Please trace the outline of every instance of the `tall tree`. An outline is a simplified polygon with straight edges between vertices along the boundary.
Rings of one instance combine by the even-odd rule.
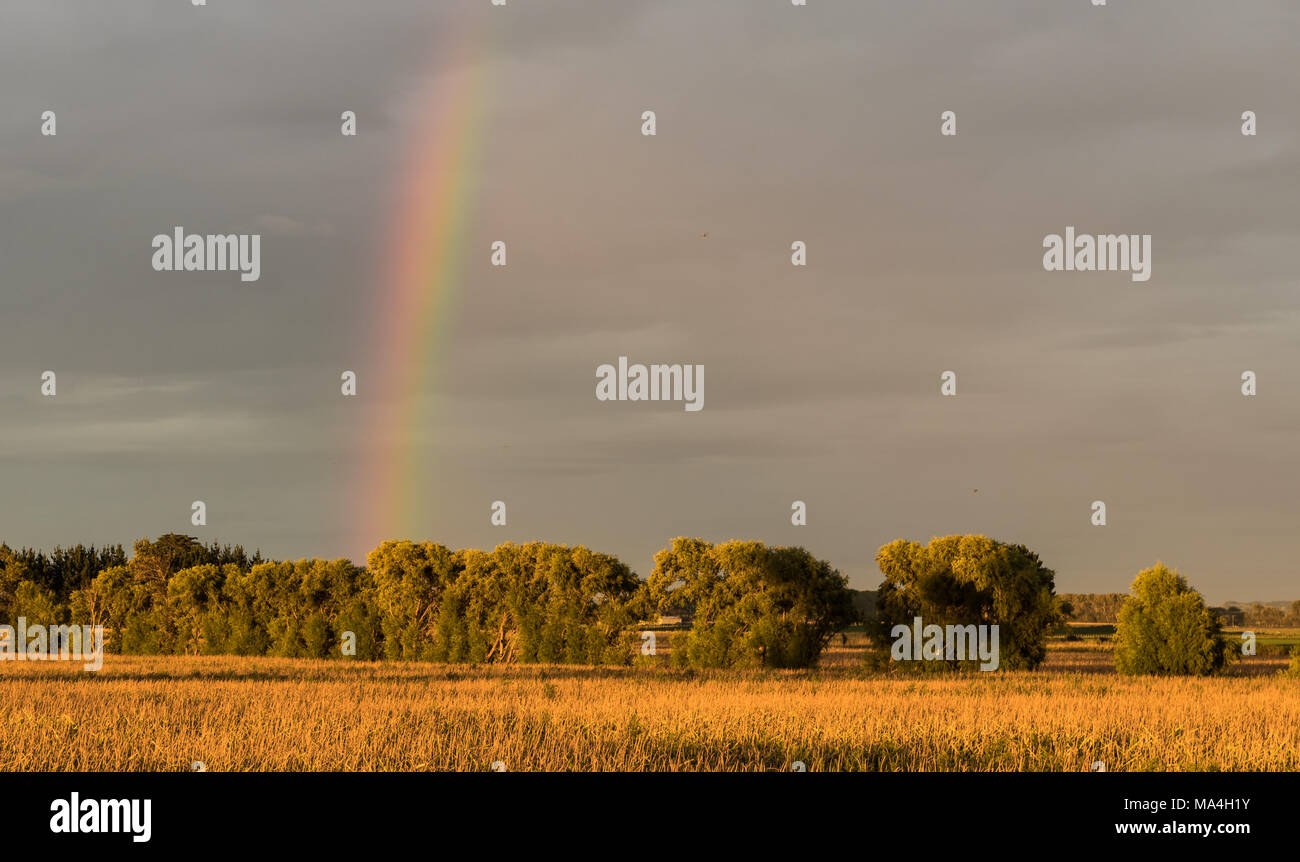
[[[694,612],[691,630],[675,640],[670,654],[675,664],[703,667],[807,667],[815,665],[831,636],[854,618],[854,610],[846,579],[826,562],[818,560],[803,548],[769,547],[757,541],[731,541],[716,546],[697,538],[680,537],[655,555],[655,567],[647,583],[647,600],[657,609],[692,607]]]
[[[956,535],[932,539],[928,545],[900,539],[880,547],[876,559],[884,578],[877,595],[877,615],[871,627],[875,650],[888,653],[894,625],[912,626],[915,617],[920,617],[925,625],[999,625],[999,667],[1007,669],[1035,668],[1046,658],[1046,637],[1050,630],[1063,621],[1065,608],[1054,594],[1054,573],[1027,547],[999,542],[981,535]]]

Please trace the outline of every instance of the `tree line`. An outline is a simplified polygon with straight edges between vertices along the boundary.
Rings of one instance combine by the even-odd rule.
[[[1236,605],[1228,605],[1224,610],[1231,614],[1241,614],[1242,624],[1246,626],[1276,626],[1295,627],[1300,626],[1300,600],[1293,600],[1286,609],[1257,602],[1249,604],[1243,608]]]
[[[1076,622],[1097,623],[1113,623],[1118,620],[1120,609],[1129,597],[1128,593],[1106,593],[1102,594],[1062,594],[1061,599],[1071,606],[1071,619]]]
[[[662,635],[672,664],[690,667],[809,667],[815,665],[833,636],[852,624],[866,621],[845,576],[801,547],[771,547],[757,541],[708,542],[681,536],[655,555],[652,575],[644,581],[616,557],[582,548],[544,543],[504,544],[491,551],[449,548],[432,542],[390,541],[371,551],[363,568],[345,560],[268,561],[237,546],[201,543],[193,537],[168,533],[155,541],[139,540],[128,558],[121,547],[57,549],[50,555],[0,546],[0,619],[25,617],[29,624],[75,623],[105,626],[109,650],[132,654],[227,654],[484,663],[532,662],[623,665],[660,651],[652,639]],[[1042,660],[1044,628],[1052,619],[1051,576],[1028,551],[977,537],[962,537],[964,587],[942,586],[935,559],[915,571],[903,563],[904,543],[881,549],[887,578],[878,613],[944,615],[960,597],[963,617],[1002,620],[1015,631],[1006,643],[1013,667],[1032,667]],[[953,591],[945,602],[913,606],[902,600],[908,579],[920,579],[929,591]],[[685,617],[684,631],[642,632],[666,612]],[[1009,552],[1030,568],[1001,572]]]
[[[1214,610],[1227,618],[1239,621],[1241,625],[1261,627],[1267,626],[1290,627],[1300,627],[1300,600],[1294,600],[1285,608],[1255,602],[1244,607],[1231,604]],[[1131,596],[1127,593],[1106,593],[1102,594],[1062,594],[1061,599],[1072,607],[1071,619],[1076,622],[1113,623],[1118,622],[1123,605]]]
[[[612,557],[582,548],[539,543],[503,545],[493,551],[453,550],[431,543],[387,542],[370,553],[365,568],[346,560],[267,561],[236,546],[204,545],[192,537],[172,534],[137,542],[129,561],[119,548],[41,555],[0,546],[0,619],[26,618],[29,624],[53,625],[68,622],[106,627],[111,651],[134,654],[214,654],[407,659],[460,662],[522,661],[616,663],[630,656],[643,588],[628,567]],[[85,557],[98,563],[98,573],[61,562]]]
[[[832,634],[855,618],[846,578],[801,548],[771,548],[757,542],[730,542],[715,546],[697,539],[679,539],[657,556],[655,573],[645,582],[617,558],[584,548],[538,542],[502,545],[493,550],[453,549],[432,542],[390,541],[371,551],[363,568],[347,560],[266,561],[238,546],[204,545],[192,537],[169,533],[155,541],[139,540],[129,560],[120,547],[60,549],[48,555],[0,546],[0,620],[25,617],[29,625],[81,624],[105,626],[110,651],[132,654],[227,654],[484,663],[628,664],[646,651],[640,624],[655,620],[662,609],[684,604],[694,621],[674,659],[697,666],[807,666],[814,663]]]
[[[1117,608],[1116,666],[1126,673],[1213,673],[1233,659],[1215,616],[1180,575],[1161,566],[1139,574],[1131,596],[1056,596],[1053,572],[1028,548],[975,535],[934,538],[928,545],[898,539],[880,548],[875,558],[885,579],[868,604],[829,563],[798,547],[771,547],[755,540],[714,543],[680,536],[655,555],[653,572],[644,581],[617,558],[585,548],[539,542],[502,544],[491,551],[449,548],[433,542],[388,541],[371,551],[364,567],[347,560],[270,561],[237,545],[203,544],[193,537],[169,534],[136,542],[129,558],[120,546],[57,548],[50,554],[0,545],[0,622],[25,617],[29,625],[103,625],[109,651],[132,654],[227,654],[477,663],[553,663],[607,665],[659,660],[654,638],[665,637],[669,662],[682,667],[814,667],[835,635],[860,622],[870,638],[868,663],[889,666],[895,632],[919,619],[936,627],[999,627],[1000,669],[1033,669],[1045,661],[1047,635],[1071,617],[1101,617]],[[923,670],[958,670],[975,666],[974,656],[958,656],[906,665]],[[667,613],[683,619],[678,631],[656,631],[653,624]]]

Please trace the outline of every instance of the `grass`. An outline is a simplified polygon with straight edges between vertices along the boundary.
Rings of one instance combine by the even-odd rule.
[[[224,657],[108,657],[98,675],[57,663],[0,663],[0,770],[188,770],[196,760],[212,770],[488,770],[494,760],[513,770],[787,770],[799,759],[811,770],[1086,770],[1099,759],[1111,770],[1300,770],[1300,682],[1277,675],[1285,660],[1263,656],[1246,660],[1226,676],[1207,679],[1117,677],[1110,669],[1109,645],[1084,641],[1053,644],[1044,667],[1034,672],[919,676],[868,673],[860,667],[860,635],[851,634],[845,644],[835,643],[819,670],[795,672],[684,672],[645,667],[596,669],[559,666],[459,666]]]

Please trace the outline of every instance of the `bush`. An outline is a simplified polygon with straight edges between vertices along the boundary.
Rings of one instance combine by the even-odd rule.
[[[1140,572],[1132,584],[1132,595],[1121,608],[1115,640],[1114,658],[1116,670],[1122,674],[1191,675],[1208,675],[1220,672],[1237,656],[1236,648],[1222,635],[1218,617],[1207,608],[1200,594],[1191,588],[1183,576],[1158,562],[1154,567]]]
[[[1291,659],[1288,667],[1283,672],[1284,675],[1294,678],[1300,678],[1300,646],[1296,646],[1291,649],[1290,653]]]

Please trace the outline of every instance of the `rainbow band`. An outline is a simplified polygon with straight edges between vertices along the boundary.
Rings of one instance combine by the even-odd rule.
[[[418,103],[421,118],[394,190],[395,217],[387,235],[393,238],[385,264],[380,308],[371,342],[381,361],[369,377],[374,400],[362,393],[371,419],[363,444],[367,447],[353,527],[357,533],[350,547],[361,556],[384,540],[411,535],[429,537],[433,513],[432,438],[428,430],[436,427],[437,362],[447,325],[454,311],[466,252],[465,237],[470,221],[483,115],[486,72],[481,61],[468,59],[468,47],[476,42],[462,33],[446,41],[458,48]]]

